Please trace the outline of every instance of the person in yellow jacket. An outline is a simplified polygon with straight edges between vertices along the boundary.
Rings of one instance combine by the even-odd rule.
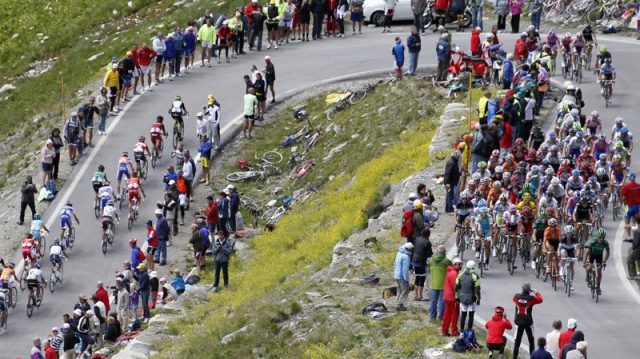
[[[109,69],[105,75],[103,83],[104,87],[109,89],[110,108],[111,112],[118,111],[117,107],[115,107],[116,103],[116,99],[118,94],[118,90],[120,82],[118,68],[118,63],[112,63],[110,71]]]
[[[239,36],[242,36],[243,32],[243,23],[241,19],[241,12],[236,12],[234,17],[229,20],[228,26],[231,30],[232,34],[230,46],[232,50],[232,58],[236,58],[239,53],[237,44],[239,40]]]
[[[460,191],[464,190],[466,186],[468,176],[469,164],[471,160],[471,148],[466,142],[462,142],[458,145],[458,149],[461,153],[461,172]]]
[[[480,98],[478,102],[478,110],[479,124],[484,125],[482,124],[487,124],[488,106],[489,101],[491,97],[491,93],[488,89],[484,93],[483,97]]]
[[[211,24],[211,18],[207,18],[205,24],[201,26],[198,31],[197,40],[201,42],[201,61],[202,59],[201,67],[205,67],[204,62],[206,56],[208,64],[208,67],[211,67],[211,59],[213,51],[213,47],[216,42],[216,31],[215,27]]]

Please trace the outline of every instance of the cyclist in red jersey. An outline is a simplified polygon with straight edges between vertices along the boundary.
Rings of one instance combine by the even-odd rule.
[[[140,178],[137,177],[137,174],[134,170],[131,174],[131,178],[127,179],[127,185],[129,201],[128,208],[130,213],[131,211],[132,202],[134,198],[135,198],[139,204],[141,200],[140,194],[139,196],[139,191],[142,191],[143,196],[146,197],[146,195],[142,186]]]
[[[150,131],[150,136],[151,140],[154,150],[157,150],[158,154],[158,158],[161,158],[161,151],[163,142],[162,135],[166,137],[169,136],[163,123],[163,116],[157,116],[156,121],[152,125]]]
[[[36,240],[33,237],[33,233],[28,233],[26,238],[22,241],[21,246],[23,259],[25,262],[29,261],[32,266],[34,263],[34,259],[33,254],[37,252],[36,248],[37,246]]]

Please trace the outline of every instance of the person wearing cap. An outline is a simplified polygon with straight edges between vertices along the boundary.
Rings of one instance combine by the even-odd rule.
[[[394,69],[396,81],[402,80],[402,74],[403,76],[402,68],[404,64],[404,52],[405,48],[402,44],[402,40],[398,37],[396,37],[391,53],[394,59]]]
[[[190,73],[189,69],[193,67],[195,60],[195,52],[197,40],[195,22],[190,20],[186,29],[186,32],[183,37],[184,41],[183,49],[184,61],[184,70],[185,74]]]
[[[155,78],[156,84],[162,83],[161,75],[161,71],[164,72],[164,67],[166,63],[164,57],[166,50],[166,44],[163,33],[159,32],[156,37],[153,41],[153,49],[156,53],[155,62]]]
[[[430,239],[430,228],[424,228],[415,238],[413,241],[414,247],[411,263],[413,267],[415,275],[415,294],[414,301],[428,301],[428,296],[426,299],[423,293],[426,279],[427,261],[433,256],[432,245],[429,239]]]
[[[93,329],[92,325],[93,319],[93,314],[92,316],[93,311],[87,310],[84,314],[79,317],[77,327],[77,331],[81,341],[81,345],[80,349],[83,353],[89,346],[94,344],[95,342],[93,338]]]
[[[95,294],[103,304],[105,308],[105,315],[110,312],[109,296],[107,291],[104,287],[104,285],[102,281],[98,281],[97,284],[97,289],[95,293]]]
[[[78,295],[79,302],[74,305],[74,310],[78,309],[83,313],[91,309],[91,306],[88,301],[89,298],[85,295],[83,294]]]
[[[587,353],[588,343],[585,341],[581,341],[576,344],[576,349],[569,351],[566,356],[566,359],[584,359],[587,357]]]
[[[265,80],[267,88],[272,93],[272,99],[271,103],[276,103],[275,96],[275,92],[274,85],[276,78],[275,68],[270,56],[265,56],[264,60],[266,65],[263,71],[265,75]]]
[[[512,324],[507,318],[507,316],[503,307],[497,306],[494,310],[494,314],[490,320],[485,323],[485,327],[488,331],[486,342],[487,349],[492,357],[493,351],[498,351],[500,359],[504,359],[504,351],[507,341],[504,332],[512,329]]]
[[[31,176],[27,176],[20,189],[21,193],[20,210],[19,219],[17,223],[18,225],[22,225],[24,222],[27,205],[30,208],[32,220],[36,213],[35,196],[39,191],[34,183]]]
[[[520,24],[520,18],[523,11],[524,1],[522,0],[509,0],[509,6],[511,14],[511,23],[512,33],[518,33]]]
[[[627,241],[632,240],[631,229],[631,219],[634,218],[637,213],[640,213],[640,185],[636,181],[636,173],[629,173],[628,178],[629,182],[622,187],[620,194],[621,198],[621,202],[625,204],[628,208],[628,209],[625,215],[625,228],[627,236]]]
[[[53,327],[50,334],[49,335],[49,344],[57,354],[60,350],[62,346],[64,340],[62,335],[58,327]]]
[[[169,73],[169,81],[173,81],[175,77],[175,72],[176,52],[175,41],[173,33],[169,33],[164,41],[165,43],[165,49],[163,53],[163,61],[159,76],[161,78],[164,74],[165,68],[168,67]]]
[[[523,335],[526,333],[528,338],[529,348],[533,348],[534,346],[532,310],[534,306],[543,302],[541,294],[534,289],[532,289],[530,283],[524,283],[522,286],[522,291],[513,295],[513,301],[516,306],[516,312],[514,322],[518,327],[514,344],[513,355],[514,358],[518,358],[518,354]]]
[[[405,304],[409,291],[410,274],[409,269],[414,246],[411,242],[407,242],[399,247],[394,262],[394,276],[397,286],[397,311],[407,311]]]
[[[75,359],[75,352],[74,348],[79,342],[79,338],[76,336],[74,331],[69,323],[64,323],[63,328],[63,339],[62,350],[64,359]]]
[[[232,57],[235,58],[240,54],[239,48],[240,40],[244,33],[244,24],[241,18],[241,13],[237,10],[232,18],[224,21],[228,21],[228,26],[231,31],[230,45],[232,52]]]
[[[229,237],[228,226],[228,222],[231,214],[230,211],[230,200],[228,196],[227,190],[219,192],[219,196],[217,201],[218,217],[217,230],[218,232],[223,231],[225,237]]]
[[[182,31],[181,27],[177,26],[173,32],[174,48],[175,51],[173,64],[174,64],[173,72],[175,77],[181,77],[180,71],[181,67],[182,58],[185,44],[184,35]]]
[[[132,83],[131,82],[136,68],[135,67],[133,56],[133,51],[127,51],[126,56],[123,58],[122,63],[124,70],[125,75],[122,77],[123,87],[123,91],[121,95],[121,100],[124,102],[128,101],[129,92],[131,88]]]
[[[111,67],[106,73],[103,82],[103,86],[109,89],[110,109],[113,115],[119,110],[115,107],[116,103],[116,99],[120,80],[120,76],[118,70],[118,65],[119,64],[115,63],[111,65]]]
[[[171,229],[166,218],[163,213],[163,209],[156,209],[155,214],[157,219],[156,221],[155,232],[157,236],[157,250],[154,250],[153,261],[157,263],[159,262],[161,266],[166,265],[167,251],[167,243],[169,240]],[[175,222],[178,218],[173,218]],[[162,255],[162,261],[160,260]]]
[[[570,343],[573,335],[576,331],[577,325],[577,320],[573,318],[569,318],[567,322],[567,330],[566,330],[559,335],[557,342],[557,346],[560,352],[561,351],[565,345]]]
[[[221,107],[219,102],[210,93],[207,100],[207,106],[203,114],[207,121],[209,126],[209,133],[208,138],[211,140],[217,151],[221,151],[221,134],[220,130],[221,112]]]
[[[48,138],[40,152],[42,170],[43,172],[42,181],[43,185],[52,180],[53,161],[55,156],[55,150],[53,146],[53,141]]]
[[[459,302],[457,302],[455,297],[456,293],[456,282],[463,263],[458,257],[457,257],[452,260],[452,264],[448,266],[444,284],[443,295],[445,308],[442,320],[442,325],[441,332],[443,336],[450,336],[457,337],[460,333],[458,328]],[[451,332],[449,332],[449,327],[451,327]]]
[[[460,273],[456,280],[456,289],[455,298],[456,302],[460,304],[461,315],[460,316],[460,330],[462,333],[465,329],[466,320],[468,314],[468,322],[467,329],[472,329],[473,325],[475,311],[480,302],[481,297],[480,284],[480,277],[476,274],[475,269],[476,264],[473,260],[469,260],[464,271]]]
[[[228,63],[230,62],[229,57],[229,43],[232,37],[232,32],[228,25],[229,25],[229,20],[224,20],[221,27],[217,30],[217,56],[218,60],[217,61],[219,65],[221,63],[221,59],[222,51],[224,50],[226,62]]]
[[[204,24],[199,28],[197,38],[201,43],[201,67],[205,67],[205,57],[207,60],[207,66],[211,68],[211,56],[212,58],[214,44],[216,43],[217,35],[215,27],[212,24],[212,18],[206,18]]]
[[[155,309],[156,307],[157,298],[159,289],[159,281],[158,276],[156,271],[150,271],[149,274],[150,291],[150,295],[151,309]]]
[[[148,323],[150,316],[149,306],[150,292],[150,280],[146,265],[144,263],[140,263],[137,267],[137,272],[134,276],[138,283],[137,287],[137,291],[139,295],[140,304],[143,310],[143,322]]]
[[[437,81],[445,81],[446,74],[451,58],[451,48],[447,34],[441,34],[436,47],[436,52],[438,64],[437,71]]]
[[[432,321],[437,318],[442,320],[444,315],[444,297],[443,295],[445,278],[447,273],[447,269],[452,263],[446,256],[446,247],[442,244],[437,247],[437,250],[429,262],[429,281],[431,292],[431,296],[430,317]]]
[[[228,266],[230,258],[234,250],[235,241],[228,238],[228,232],[221,230],[219,230],[216,238],[213,244],[212,252],[214,257],[214,268],[215,272],[214,281],[212,288],[214,292],[218,290],[220,279],[220,273],[222,270],[224,288],[228,288]]]
[[[547,343],[546,347],[549,352],[552,356],[552,358],[557,358],[557,354],[560,352],[558,344],[559,342],[559,338],[561,334],[562,324],[561,320],[555,320],[552,324],[552,331],[546,334],[545,338]]]
[[[456,203],[456,199],[458,195],[458,188],[460,181],[461,174],[460,171],[460,160],[461,154],[459,150],[452,151],[452,153],[445,166],[444,177],[443,183],[445,187],[446,194],[445,203],[445,213],[454,213],[454,204]]]
[[[98,342],[101,343],[102,341],[102,337],[105,328],[108,311],[105,306],[105,305],[100,299],[97,294],[93,294],[92,297],[93,305],[92,309],[95,314],[95,318],[97,319],[98,325],[96,326],[98,333]]]
[[[202,169],[202,173],[203,171],[202,177],[199,181],[199,183],[203,183],[205,186],[209,186],[210,176],[210,167],[211,153],[213,145],[206,134],[200,137],[200,144],[198,150],[200,154],[200,158]]]

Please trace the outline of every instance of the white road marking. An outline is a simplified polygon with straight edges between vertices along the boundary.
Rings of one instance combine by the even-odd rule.
[[[613,248],[613,254],[616,272],[623,286],[635,301],[640,305],[640,294],[635,290],[631,284],[631,281],[627,277],[625,266],[622,256],[622,245],[625,234],[624,224],[624,220],[620,222],[620,223],[614,239]]]

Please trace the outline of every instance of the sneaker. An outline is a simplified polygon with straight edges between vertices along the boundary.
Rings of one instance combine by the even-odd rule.
[[[218,290],[218,288],[214,286],[212,289],[213,292],[217,292]]]
[[[401,304],[397,306],[396,310],[399,311],[407,311],[407,308],[403,305]]]
[[[492,253],[492,257],[497,257],[497,248],[495,247],[493,247]]]
[[[271,43],[268,43],[266,47],[266,49],[270,49],[271,47]]]
[[[475,256],[478,260],[480,257],[480,251],[476,251],[475,254]]]
[[[598,295],[602,295],[602,292],[600,288],[596,288],[598,289],[596,290]]]
[[[149,323],[149,318],[144,318],[143,323]]]
[[[488,272],[489,271],[491,270],[489,265],[487,264],[485,264],[485,269],[484,270]]]
[[[278,46],[277,42],[274,46],[274,47],[277,51],[278,48]]]
[[[536,269],[536,265],[534,261],[531,262],[531,267],[532,269]]]
[[[506,254],[507,252],[507,250],[506,245],[502,250],[502,254]]]

